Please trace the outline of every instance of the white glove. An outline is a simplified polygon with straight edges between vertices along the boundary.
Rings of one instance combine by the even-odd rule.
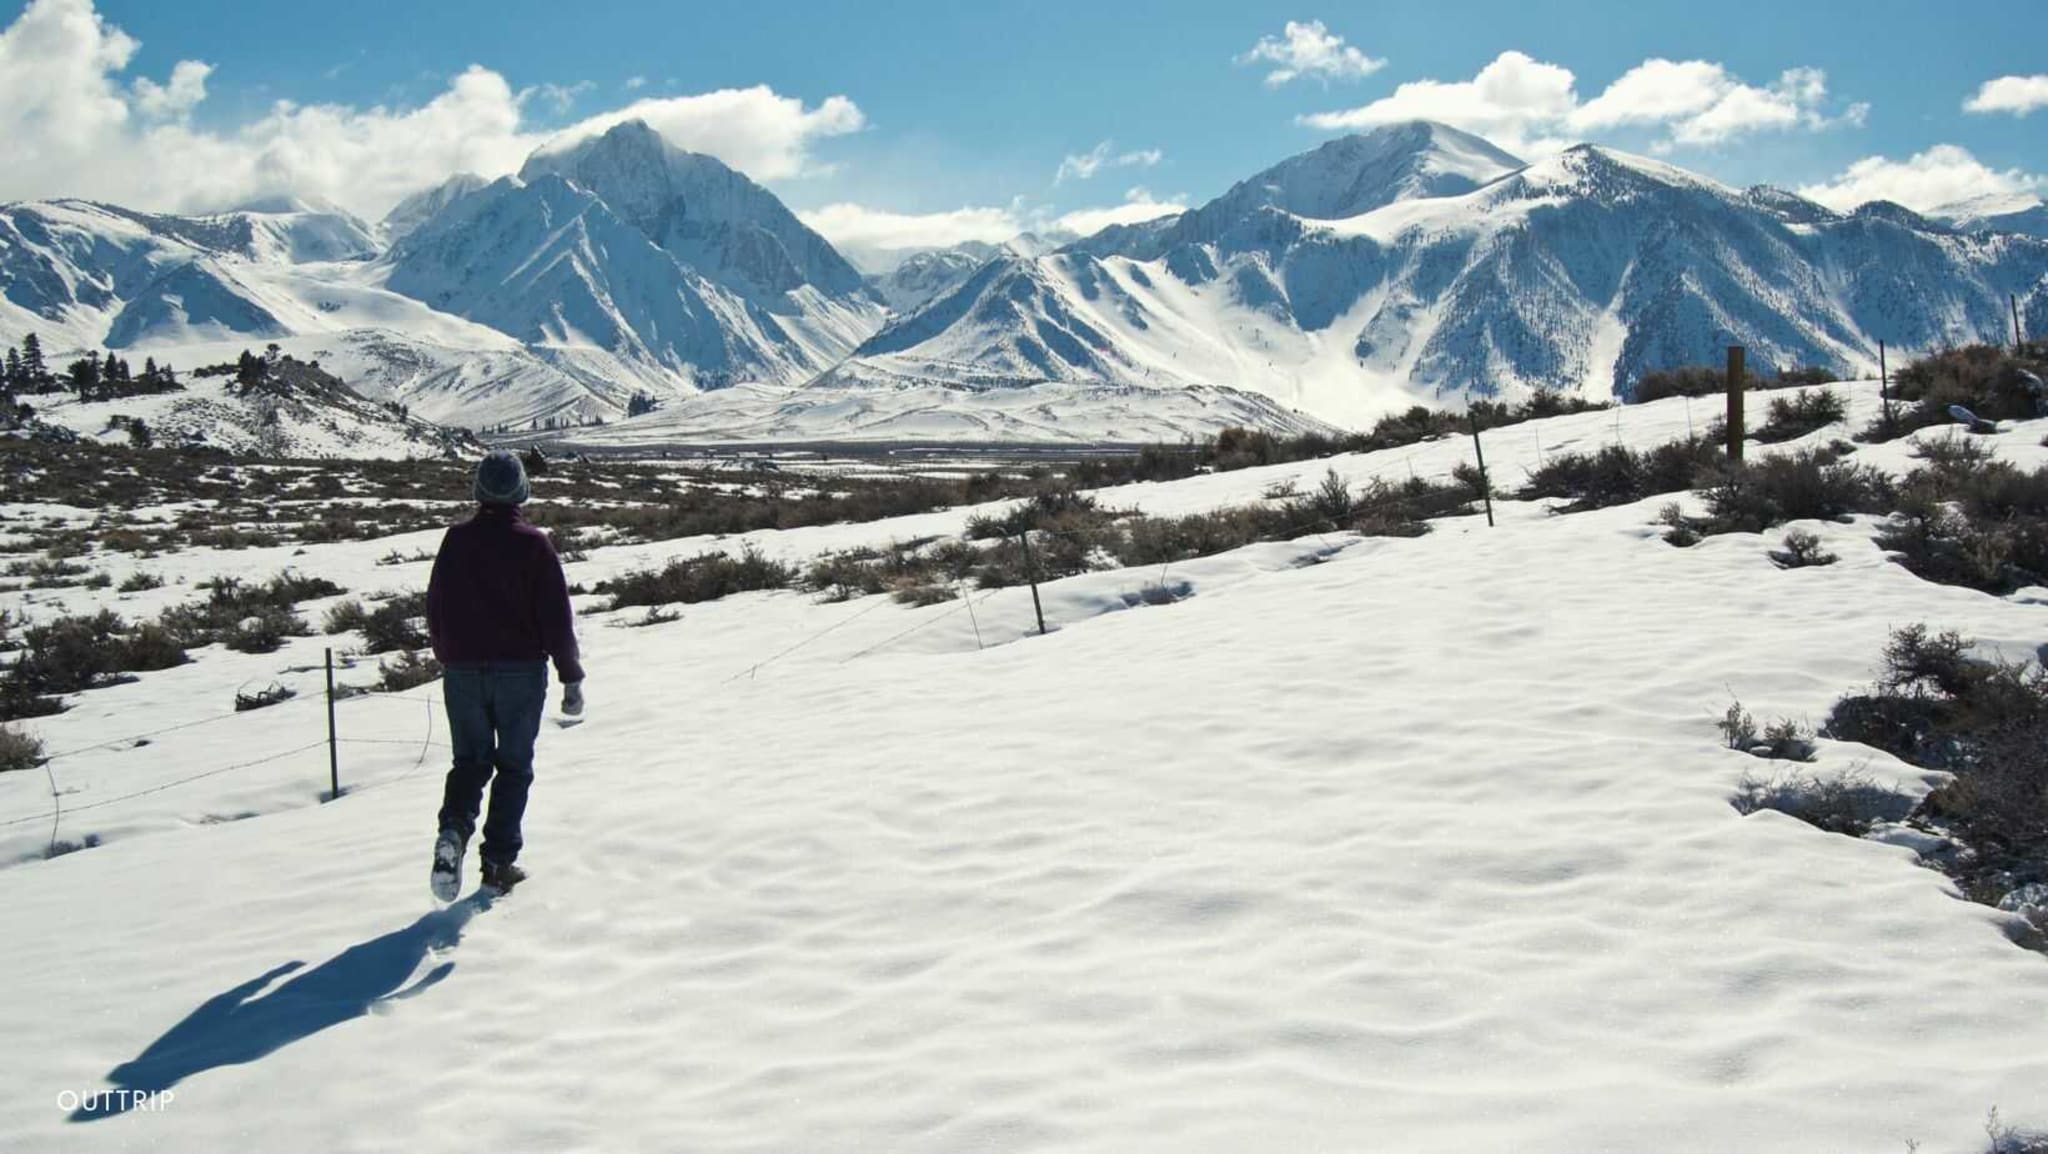
[[[562,712],[568,716],[581,716],[584,706],[583,682],[579,681],[564,683],[561,705]]]

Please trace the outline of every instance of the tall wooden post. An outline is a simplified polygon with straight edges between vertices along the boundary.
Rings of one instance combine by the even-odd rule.
[[[325,650],[327,727],[330,758],[330,800],[339,799],[338,767],[338,745],[335,720],[335,701],[333,655],[331,647]]]
[[[1730,460],[1738,462],[1742,460],[1745,434],[1744,413],[1744,395],[1745,347],[1730,345],[1727,351],[1727,453]]]
[[[1880,366],[1880,389],[1882,418],[1888,435],[1893,430],[1893,413],[1888,390],[1888,370],[1886,348],[1886,342],[1879,340]]]
[[[1031,585],[1034,606],[1039,632],[1042,637],[1047,633],[1038,583],[1038,576],[1033,556],[1030,549],[1028,537],[1029,528],[1020,531],[1019,538],[1028,578]]]
[[[1487,520],[1489,527],[1496,527],[1490,489],[1490,481],[1485,464],[1477,412],[1468,409],[1468,413]]]

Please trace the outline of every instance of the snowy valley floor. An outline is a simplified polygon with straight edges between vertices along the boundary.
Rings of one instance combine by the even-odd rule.
[[[1821,720],[1839,695],[1870,680],[1890,628],[1924,620],[2024,657],[2048,636],[2048,605],[1921,582],[1871,544],[1872,522],[1814,525],[1841,563],[1781,572],[1765,556],[1778,538],[1731,534],[1680,550],[1658,540],[1653,502],[1567,517],[1518,501],[1412,540],[1309,537],[1155,571],[1088,574],[1047,588],[1052,636],[1032,637],[1026,590],[927,608],[758,593],[686,608],[680,622],[630,630],[585,618],[590,719],[543,735],[524,858],[535,878],[511,899],[434,909],[425,878],[443,758],[431,689],[343,703],[344,754],[345,797],[324,806],[325,747],[253,768],[186,779],[323,738],[312,672],[320,637],[259,658],[208,649],[193,664],[80,697],[73,712],[31,724],[57,752],[222,712],[239,683],[280,677],[306,691],[300,702],[56,761],[68,838],[99,833],[103,846],[27,861],[51,833],[43,773],[1,776],[0,1150],[1379,1151],[1976,1151],[1987,1109],[2018,1125],[2048,1122],[2048,964],[1905,848],[1826,834],[1775,812],[1738,816],[1728,797],[1755,760],[1723,748],[1714,723],[1733,697],[1762,716]],[[191,595],[175,581],[296,566],[360,591],[424,582],[425,566],[374,563],[433,542],[420,536],[148,561],[175,587],[109,602],[134,615]],[[1107,492],[1106,502],[1174,513],[1252,500],[1278,477],[1445,475],[1470,445],[1445,443]],[[1547,451],[1684,434],[1687,408],[1673,401],[1504,429],[1487,447],[1503,488]],[[964,511],[748,537],[778,557],[959,529]],[[1924,774],[1866,748],[1822,741],[1821,763],[1924,791]],[[576,581],[713,546],[701,540],[593,551]],[[67,1095],[114,1088],[174,1090],[164,1109],[66,1113]],[[2045,421],[1993,437],[2006,460],[2040,464]],[[1177,604],[1127,606],[1160,580],[1188,587]],[[1903,444],[1864,447],[1856,459],[1903,470]],[[1851,426],[1870,418],[1875,389],[1855,386]]]

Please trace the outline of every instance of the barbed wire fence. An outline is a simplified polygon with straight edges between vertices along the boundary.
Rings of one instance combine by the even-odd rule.
[[[451,742],[435,738],[434,710],[446,707],[435,698],[333,683],[333,654],[329,649],[325,667],[330,675],[325,692],[291,697],[48,753],[41,761],[50,795],[49,832],[44,855],[53,858],[66,850],[61,834],[65,817],[96,810],[233,773],[268,766],[324,748],[330,750],[330,788],[321,794],[322,803],[396,784],[418,774],[435,748],[452,749]],[[311,703],[328,708],[327,736],[289,749],[212,768],[66,808],[58,764],[100,751],[141,748],[162,737],[254,714]],[[333,711],[336,706],[356,700],[423,708],[425,730],[420,738],[342,736]],[[1015,585],[1001,585],[979,591],[979,596],[964,587],[964,577],[954,581],[956,594],[950,607],[839,659],[838,665],[867,657],[967,612],[977,648],[987,647],[976,609]],[[1049,634],[1040,585],[1076,574],[1045,575],[1032,548],[1033,537],[1064,540],[1088,553],[1102,546],[1099,536],[1047,526],[1030,526],[1004,537],[1016,543],[1022,557],[1038,634]],[[398,775],[345,788],[340,783],[338,755],[339,746],[386,747],[419,745],[413,766]],[[720,680],[718,687],[757,677],[760,672],[895,602],[892,596],[876,594],[873,603]],[[1272,541],[1313,534],[1323,543],[1325,557],[1340,550],[1328,533],[1343,530],[1342,514],[1325,514],[1286,523],[1262,539]],[[1173,567],[1208,555],[1166,556],[1153,583],[1164,602],[1181,600],[1169,582]],[[1491,490],[1475,423],[1471,434],[1480,463],[1481,496],[1490,502]],[[0,830],[42,821],[46,815],[32,814],[0,820]],[[1416,449],[1401,458],[1413,478]],[[294,667],[287,672],[310,672],[323,666]]]

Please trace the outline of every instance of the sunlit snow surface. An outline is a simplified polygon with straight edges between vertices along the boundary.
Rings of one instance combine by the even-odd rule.
[[[1979,1150],[1987,1108],[2019,1124],[2048,1118],[2048,967],[1902,848],[1824,834],[1776,813],[1737,816],[1726,798],[1754,760],[1721,748],[1713,722],[1733,696],[1760,715],[1821,720],[1836,696],[1869,680],[1889,628],[1926,620],[2026,657],[2048,627],[2038,590],[2003,599],[1918,581],[1871,545],[1872,522],[1814,526],[1841,563],[1780,572],[1764,556],[1777,537],[1723,536],[1682,551],[1656,539],[1655,502],[1568,517],[1515,501],[1412,540],[1308,537],[1160,570],[1091,574],[1046,588],[1051,637],[1031,637],[1028,591],[924,609],[763,593],[685,609],[681,622],[633,630],[583,618],[592,705],[583,726],[543,734],[525,856],[534,880],[494,908],[434,913],[425,882],[442,757],[430,690],[340,707],[344,735],[414,743],[344,747],[345,798],[324,806],[325,749],[89,811],[94,802],[321,739],[320,706],[298,703],[55,763],[67,839],[103,833],[99,848],[21,864],[50,834],[42,774],[1,775],[1,868],[0,1147],[10,1150],[1473,1151]],[[194,664],[100,692],[34,727],[60,750],[224,711],[237,684],[279,678],[313,695],[319,637],[258,658],[205,650]],[[108,602],[137,617],[190,595],[174,581],[298,565],[362,592],[424,582],[425,565],[376,566],[378,556],[432,546],[423,533],[403,539],[138,561],[174,587]],[[1549,452],[1680,436],[1714,404],[1673,400],[1490,433],[1486,454],[1504,488]],[[1115,489],[1104,500],[1166,513],[1251,501],[1283,477],[1314,485],[1324,462]],[[959,529],[962,509],[885,523],[749,534],[782,558]],[[1452,440],[1329,462],[1352,479],[1445,476],[1470,443]],[[69,1121],[60,1094],[175,1079],[170,1107]],[[698,540],[592,551],[572,581],[743,541]],[[1822,741],[1820,765],[1925,789],[1922,774],[1866,749]],[[2030,467],[2048,459],[2038,421],[1992,438],[2003,458]],[[1855,458],[1899,471],[1911,463],[1906,443],[1862,448]],[[1128,607],[1158,583],[1182,588],[1178,604]],[[1876,410],[1872,386],[1850,386],[1856,427]]]

